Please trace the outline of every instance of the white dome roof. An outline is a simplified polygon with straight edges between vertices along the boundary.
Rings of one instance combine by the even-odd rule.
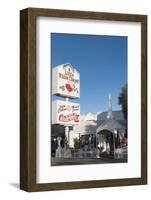
[[[87,115],[82,116],[82,118],[81,119],[85,121],[96,121],[97,119],[98,114],[100,114],[100,112],[94,113],[88,112],[90,113],[85,114]]]

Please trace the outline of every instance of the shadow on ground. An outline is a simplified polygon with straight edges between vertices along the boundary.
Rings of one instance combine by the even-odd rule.
[[[19,183],[9,183],[10,186],[11,184],[11,186],[19,189]]]

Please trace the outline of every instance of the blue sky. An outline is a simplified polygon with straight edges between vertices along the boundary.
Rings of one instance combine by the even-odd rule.
[[[60,64],[70,63],[74,67],[79,71],[80,75],[80,99],[75,99],[74,102],[80,103],[81,114],[84,114],[88,112],[101,112],[107,110],[108,102],[108,94],[110,93],[112,97],[112,104],[113,110],[120,110],[121,106],[118,103],[118,96],[120,92],[121,88],[127,81],[127,37],[125,36],[84,35],[80,34],[71,34],[51,33],[51,66],[54,67]]]

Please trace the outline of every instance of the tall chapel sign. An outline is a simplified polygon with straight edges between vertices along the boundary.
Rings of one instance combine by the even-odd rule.
[[[80,104],[71,102],[70,103],[69,99],[73,99],[80,98],[80,75],[78,71],[69,64],[63,64],[53,68],[52,73],[52,93],[57,96],[64,97],[64,100],[57,100],[53,101],[52,106],[52,124],[61,124],[66,126],[71,125],[76,125],[80,123]]]

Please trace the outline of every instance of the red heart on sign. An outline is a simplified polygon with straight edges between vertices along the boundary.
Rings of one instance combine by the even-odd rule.
[[[65,85],[67,90],[69,91],[67,92],[72,92],[73,90],[73,89],[69,83],[68,83]]]

